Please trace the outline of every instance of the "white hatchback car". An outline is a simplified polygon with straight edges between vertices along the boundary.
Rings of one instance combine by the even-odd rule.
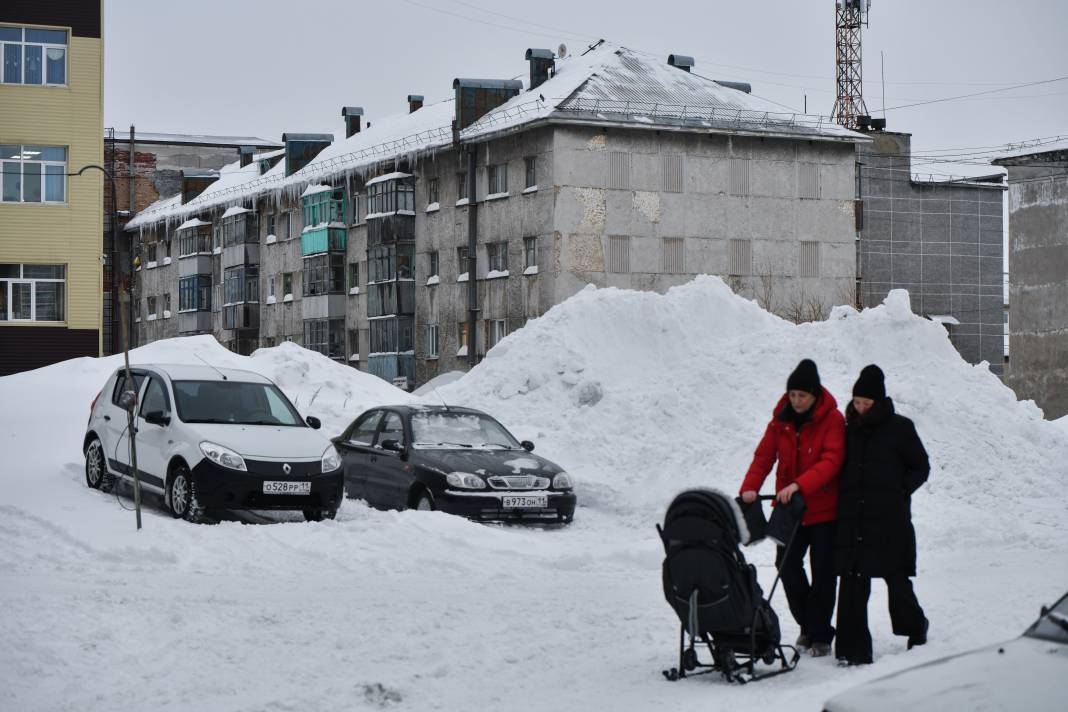
[[[141,365],[130,368],[133,387],[127,388],[126,369],[117,369],[94,400],[83,444],[88,487],[110,491],[120,478],[132,480],[127,410],[123,409],[123,393],[131,389],[138,395],[133,405],[137,468],[144,489],[162,496],[173,517],[201,522],[209,510],[300,510],[309,521],[333,517],[343,497],[343,473],[338,453],[326,437],[317,432],[321,424],[315,417],[302,418],[281,390],[267,378],[252,372],[195,365]]]

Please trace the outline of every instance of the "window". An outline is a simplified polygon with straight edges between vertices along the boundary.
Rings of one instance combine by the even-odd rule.
[[[353,194],[351,202],[351,220],[352,224],[358,224],[361,218],[360,207],[360,195],[358,194]]]
[[[525,188],[537,188],[536,171],[536,159],[532,156],[524,157],[525,175]]]
[[[435,204],[439,202],[439,180],[436,178],[432,178],[427,180],[427,200],[428,204]]]
[[[157,313],[157,298],[154,296],[148,296],[147,299],[147,313],[151,316],[155,316]]]
[[[164,316],[168,315],[171,309],[171,297],[170,293],[168,293],[163,295],[163,304]]]
[[[157,262],[157,243],[153,242],[146,245],[147,261],[151,263]]]
[[[168,235],[162,243],[164,250],[164,258],[168,260],[171,256],[171,241]]]
[[[344,318],[340,319],[324,319],[308,320],[304,322],[304,347],[316,351],[331,358],[343,358],[345,332],[344,325]]]
[[[438,324],[428,324],[425,326],[426,358],[438,358],[439,354],[438,328]]]
[[[819,172],[819,164],[812,162],[798,162],[798,198],[818,199],[820,195]]]
[[[207,275],[196,275],[179,279],[179,312],[198,311],[211,311],[211,277]]]
[[[2,82],[6,84],[17,84],[61,86],[66,84],[67,68],[67,49],[68,39],[66,30],[41,29],[14,27],[0,27],[0,44],[3,59]]]
[[[751,274],[752,269],[751,246],[751,241],[746,239],[730,239],[729,264],[729,275],[738,276],[746,276]]]
[[[459,172],[457,175],[457,192],[458,200],[468,200],[468,185],[467,172]]]
[[[372,319],[369,325],[370,355],[399,354],[414,351],[414,335],[413,326],[415,321],[411,318],[389,318],[387,319]]]
[[[458,322],[458,344],[459,350],[458,355],[466,354],[468,345],[469,329],[468,330],[469,325],[467,321]]]
[[[365,445],[369,446],[372,442],[382,416],[383,411],[377,410],[363,416],[355,425],[348,437],[348,442],[358,445]]]
[[[257,216],[253,213],[240,213],[221,219],[220,223],[222,236],[222,246],[227,247],[247,243],[258,243],[259,239]]]
[[[65,321],[65,265],[27,264],[0,264],[0,321]]]
[[[379,448],[384,440],[391,439],[396,441],[403,446],[405,440],[402,420],[398,414],[391,412],[387,412],[384,423],[376,441],[375,446]]]
[[[348,264],[348,287],[350,290],[359,286],[359,263],[354,262]]]
[[[666,192],[683,192],[683,156],[680,154],[663,154],[661,158],[662,178],[662,190]]]
[[[487,166],[487,193],[492,194],[504,194],[508,192],[507,181],[507,164],[499,164],[497,165],[491,165]]]
[[[488,269],[491,271],[504,272],[508,270],[508,246],[506,242],[499,242],[487,244]]]
[[[179,232],[179,258],[199,254],[211,254],[212,248],[211,241],[212,237],[206,225],[201,227],[188,228]]]
[[[630,240],[629,236],[609,236],[608,241],[608,248],[607,271],[615,273],[626,273],[630,272],[629,254]]]
[[[344,188],[340,187],[336,188],[323,187],[314,192],[302,196],[303,222],[306,229],[313,226],[324,226],[328,224],[345,222],[345,201]]]
[[[526,268],[536,267],[538,263],[537,260],[537,237],[528,237],[524,239],[524,264]]]
[[[359,331],[356,329],[348,330],[348,353],[350,354],[349,361],[354,363],[359,361]]]
[[[428,260],[429,266],[428,277],[439,276],[439,251],[433,251],[428,254]]]
[[[224,305],[245,303],[247,302],[258,303],[259,299],[258,286],[258,264],[228,268],[224,271]]]
[[[289,295],[291,296],[293,292],[292,287],[292,272],[287,272],[282,274],[282,289],[283,295]]]
[[[291,238],[291,214],[287,212],[281,214],[278,216],[276,229],[277,229],[276,236],[280,239],[286,240]]]
[[[276,297],[275,286],[275,275],[270,275],[268,279],[268,296],[272,298]]]
[[[490,320],[488,323],[489,328],[488,329],[489,348],[493,347],[505,337],[507,333],[505,320],[501,319],[502,320]]]
[[[272,213],[267,215],[267,222],[266,227],[267,231],[267,235],[275,235],[277,238],[276,227],[276,216]]]
[[[333,293],[342,293],[344,289],[345,263],[345,255],[340,253],[327,253],[304,258],[304,267],[303,296],[310,296]]]
[[[729,178],[730,186],[730,194],[739,196],[748,195],[750,190],[749,171],[749,158],[730,158],[730,174]]]
[[[5,144],[0,146],[0,162],[2,162],[2,198],[3,202],[52,203],[61,203],[65,201],[65,191],[67,167],[67,149],[63,147],[32,145]]]
[[[661,268],[663,273],[668,274],[680,274],[685,273],[685,242],[683,238],[670,238],[666,237],[662,239],[662,263]]]
[[[373,183],[367,186],[367,209],[368,215],[388,213],[399,211],[414,211],[414,184],[411,178],[401,178]]]
[[[622,152],[609,152],[608,157],[608,178],[607,187],[617,189],[630,189],[630,176],[631,158],[630,154]]]
[[[139,393],[144,381],[146,377],[143,373],[131,372],[130,376],[133,383],[133,387],[128,389],[127,384],[126,373],[124,369],[118,375],[112,396],[112,401],[114,405],[118,406],[121,395],[125,390],[132,390],[136,393]]]
[[[800,244],[800,251],[799,255],[800,265],[799,273],[801,277],[818,277],[820,272],[819,255],[819,243],[815,241],[802,241]]]
[[[457,248],[458,272],[461,274],[467,274],[469,269],[468,246],[462,246]]]
[[[142,419],[146,414],[153,413],[164,413],[169,411],[169,403],[164,386],[158,378],[151,378],[143,399],[140,412]]]

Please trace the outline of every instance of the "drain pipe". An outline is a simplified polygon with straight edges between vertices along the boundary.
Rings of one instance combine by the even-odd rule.
[[[135,203],[135,127],[131,124],[129,136],[128,177],[128,209],[130,216],[136,213]],[[131,295],[131,307],[133,306],[134,284],[136,277],[132,263],[133,251],[132,246],[129,252],[131,258],[130,273]],[[134,348],[137,344],[133,319],[129,319],[129,346]]]
[[[477,363],[477,329],[478,311],[476,270],[477,266],[477,215],[476,186],[477,144],[467,144],[466,149],[467,159],[468,233],[468,362],[470,367],[474,367]]]

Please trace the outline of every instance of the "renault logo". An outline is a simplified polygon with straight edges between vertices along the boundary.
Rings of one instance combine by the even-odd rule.
[[[283,473],[287,475],[289,475],[290,474],[292,469],[289,463],[284,463],[282,467]]]

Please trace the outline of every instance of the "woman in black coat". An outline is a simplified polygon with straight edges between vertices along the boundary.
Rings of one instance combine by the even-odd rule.
[[[911,519],[911,496],[927,479],[930,470],[927,454],[911,420],[895,413],[892,400],[886,396],[883,372],[874,364],[862,370],[853,390],[853,398],[846,410],[846,459],[839,477],[838,525],[835,550],[835,567],[840,579],[837,624],[836,656],[842,664],[866,664],[872,662],[872,641],[867,622],[867,607],[872,578],[884,578],[888,587],[890,615],[894,634],[908,637],[908,648],[926,643],[928,621],[916,598],[910,578],[916,574],[916,541]]]

